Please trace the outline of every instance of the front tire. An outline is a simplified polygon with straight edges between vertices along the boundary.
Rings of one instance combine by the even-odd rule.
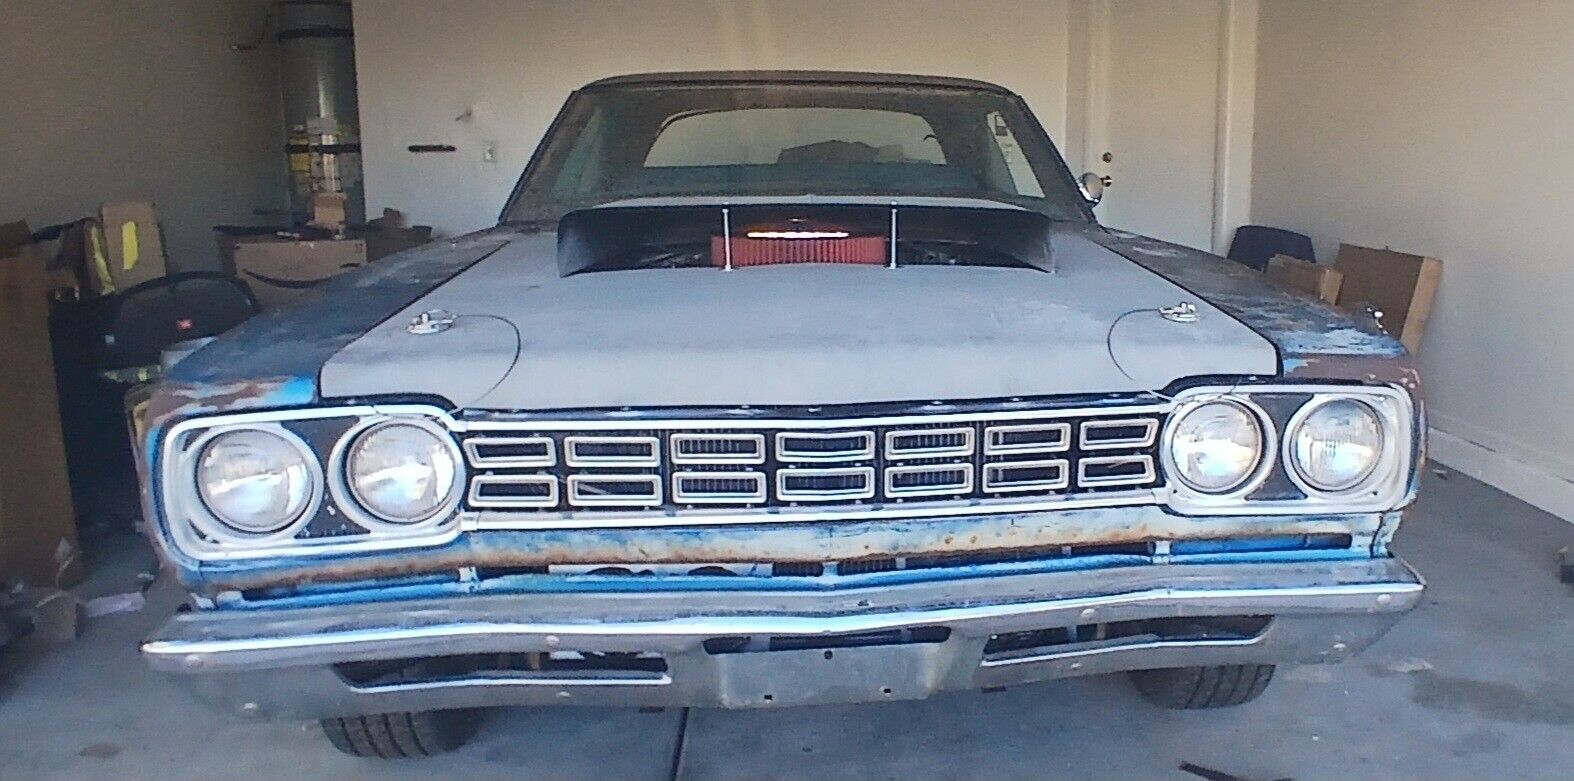
[[[1234,665],[1226,666],[1193,667],[1136,671],[1132,675],[1137,688],[1147,701],[1168,709],[1206,709],[1236,706],[1252,701],[1261,695],[1271,680],[1275,670],[1274,665]]]
[[[338,750],[351,756],[393,759],[401,759],[432,756],[454,750],[464,744],[474,733],[477,721],[476,714],[470,711],[431,711],[427,712],[407,712],[323,719],[321,726],[330,743]]]

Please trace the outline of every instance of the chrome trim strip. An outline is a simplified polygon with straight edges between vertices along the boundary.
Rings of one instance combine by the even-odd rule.
[[[1264,644],[1265,636],[1259,635],[1246,638],[1214,639],[1189,639],[1155,640],[1090,648],[1085,646],[1014,657],[990,659],[986,657],[980,663],[980,668],[1005,668],[1020,665],[1041,663],[1070,658],[1082,658],[1127,652],[1149,651],[1167,648],[1222,648],[1247,647]]]
[[[765,437],[761,434],[739,434],[735,433],[721,434],[672,433],[669,437],[672,464],[760,464],[766,461]],[[704,453],[688,455],[682,452],[682,444],[702,441],[747,441],[752,444],[754,453],[750,454],[710,454]]]
[[[1152,457],[1147,455],[1121,455],[1078,459],[1078,487],[1096,487],[1141,485],[1154,481],[1157,476]],[[1087,473],[1089,466],[1095,466],[1140,462],[1145,470],[1139,475],[1108,477],[1089,477]]]
[[[874,458],[875,440],[873,431],[865,430],[845,430],[828,432],[778,431],[775,436],[776,458],[781,461],[815,463],[857,461],[868,460]],[[787,443],[795,439],[820,441],[857,438],[862,444],[858,449],[837,451],[804,451],[791,449]]]
[[[1091,451],[1121,449],[1139,449],[1149,447],[1155,443],[1159,426],[1155,418],[1119,418],[1117,419],[1091,420],[1083,421],[1080,425],[1079,436],[1080,448],[1085,451]],[[1134,426],[1143,426],[1143,436],[1138,439],[1127,438],[1093,443],[1088,442],[1090,433],[1102,429],[1124,428]]]
[[[471,487],[467,496],[468,504],[475,507],[500,508],[546,508],[555,507],[560,501],[557,477],[550,475],[477,475],[471,479]],[[527,485],[530,484],[545,484],[549,489],[547,495],[539,498],[519,497],[486,498],[481,496],[481,487],[487,485]]]
[[[1070,475],[1069,462],[1065,459],[1049,459],[1045,460],[989,463],[985,465],[984,492],[989,493],[1007,493],[1067,489],[1070,484]],[[1055,467],[1059,469],[1059,478],[1054,480],[1024,481],[1003,481],[998,478],[1001,471],[1016,468],[1044,468]]]
[[[933,429],[903,429],[886,431],[884,454],[885,458],[895,460],[915,458],[967,457],[973,455],[975,448],[975,431],[972,426]],[[963,444],[951,447],[911,448],[904,449],[897,444],[898,440],[904,437],[956,435],[963,435]]]
[[[1052,423],[994,426],[985,427],[985,456],[996,455],[1064,452],[1070,449],[1072,440],[1070,422],[1053,422]],[[999,442],[996,435],[1021,432],[1047,432],[1058,431],[1060,435],[1058,442],[1051,444],[1006,444]]]
[[[555,466],[557,462],[556,455],[556,444],[551,437],[539,436],[528,437],[471,437],[462,441],[465,455],[472,467],[485,468],[542,468]],[[527,445],[530,444],[544,444],[544,456],[485,457],[480,454],[480,447],[487,445]]]
[[[952,413],[921,414],[824,419],[668,418],[633,416],[586,419],[492,420],[452,421],[457,430],[472,432],[534,430],[538,431],[659,429],[732,429],[857,430],[863,428],[936,424],[947,424],[1117,415],[1128,416],[1166,413],[1174,404],[1167,402],[1162,404]],[[1296,392],[1292,389],[1274,388],[1273,393]]]
[[[684,471],[674,473],[672,477],[672,502],[679,504],[748,504],[765,503],[767,496],[766,477],[764,473],[751,471],[735,472],[703,472]],[[692,493],[683,489],[683,482],[689,479],[708,479],[751,480],[757,487],[748,494]]]
[[[779,469],[776,474],[776,484],[777,498],[784,501],[808,501],[813,502],[826,501],[870,499],[875,495],[874,469],[870,467],[846,467],[842,468],[808,469]],[[862,476],[863,487],[858,489],[820,490],[788,489],[787,480],[792,477],[839,477],[842,476]]]
[[[1085,497],[1050,495],[1029,498],[1003,497],[995,499],[943,501],[888,506],[852,505],[816,507],[784,507],[770,511],[725,509],[696,509],[677,514],[655,511],[548,513],[519,514],[483,513],[465,528],[477,530],[545,530],[570,529],[656,528],[822,522],[844,520],[916,519],[1021,514],[1157,504],[1158,491],[1151,489],[1113,491]]]
[[[938,464],[888,467],[885,471],[885,482],[884,489],[886,497],[901,498],[924,496],[941,496],[972,493],[974,486],[974,466],[970,463]],[[895,478],[900,475],[948,472],[959,473],[960,481],[953,485],[939,486],[926,486],[899,488],[895,484]]]
[[[658,475],[624,474],[575,474],[568,477],[568,503],[573,506],[590,507],[648,507],[662,504],[662,480]],[[650,491],[643,495],[620,494],[616,495],[594,494],[586,495],[583,491],[584,485],[598,482],[647,483],[650,487]]]
[[[564,438],[565,462],[568,466],[577,467],[655,467],[660,465],[660,443],[658,438],[650,436],[592,436],[572,435]],[[648,450],[647,454],[638,456],[623,456],[581,455],[577,452],[578,446],[591,444],[606,445],[642,445]]]

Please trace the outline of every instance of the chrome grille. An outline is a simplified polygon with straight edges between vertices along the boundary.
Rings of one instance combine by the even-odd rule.
[[[683,511],[778,512],[796,506],[819,511],[858,504],[915,510],[930,506],[986,513],[991,505],[1023,506],[1100,495],[1129,496],[1130,501],[1147,502],[1164,480],[1158,470],[1158,434],[1163,425],[1164,408],[1110,405],[1106,407],[889,416],[751,420],[697,418],[678,420],[553,419],[472,423],[461,440],[471,474],[466,507],[498,513],[571,519],[577,523],[611,514],[658,514],[670,524]]]

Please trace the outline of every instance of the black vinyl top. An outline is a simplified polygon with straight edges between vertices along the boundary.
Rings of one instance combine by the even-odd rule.
[[[613,87],[638,86],[723,84],[848,84],[939,87],[978,90],[1004,94],[1014,94],[999,85],[977,80],[951,77],[861,72],[783,70],[738,70],[734,71],[708,71],[662,72],[624,75],[605,78],[587,84],[583,89],[590,90]]]

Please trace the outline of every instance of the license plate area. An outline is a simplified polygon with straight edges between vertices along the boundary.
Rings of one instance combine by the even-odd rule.
[[[949,656],[949,643],[922,643],[861,647],[811,648],[722,654],[710,657],[716,666],[722,705],[729,708],[762,707],[924,698],[937,690]]]

